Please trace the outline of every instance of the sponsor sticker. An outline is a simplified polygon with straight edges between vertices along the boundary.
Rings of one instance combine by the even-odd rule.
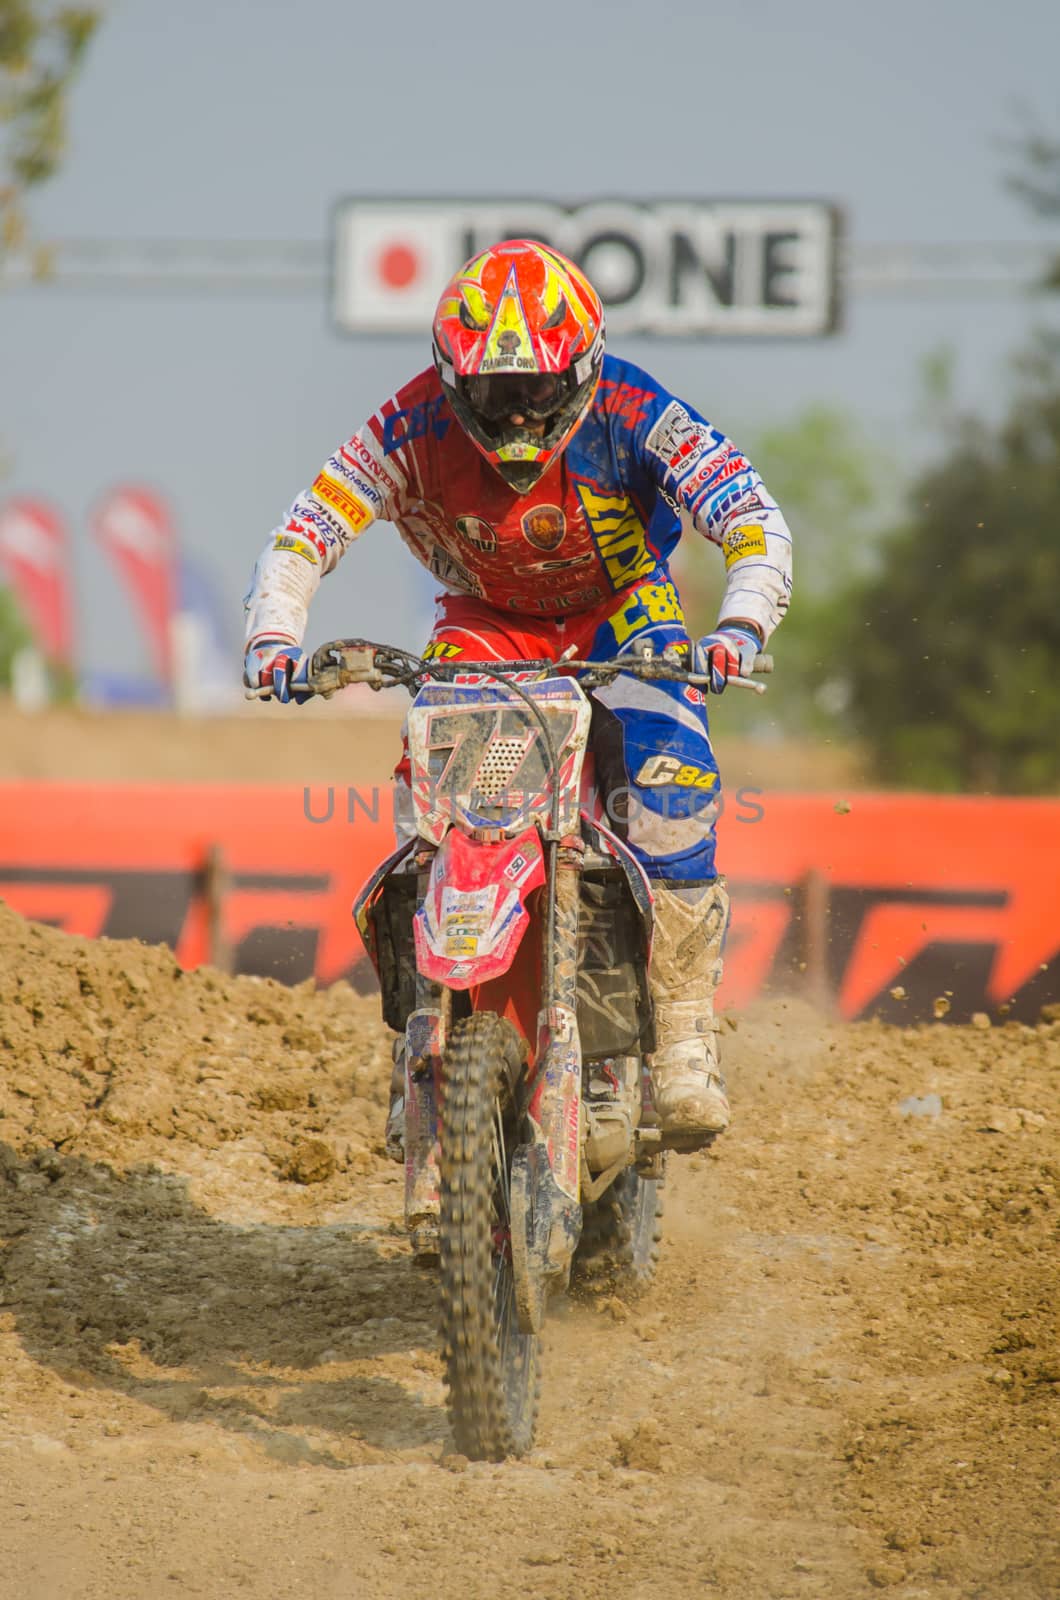
[[[363,471],[344,460],[341,453],[337,456],[333,457],[328,461],[328,468],[339,475],[348,485],[354,494],[373,508],[375,514],[379,515],[384,502],[384,497],[382,493]]]
[[[566,530],[566,520],[563,510],[559,507],[548,503],[532,507],[522,516],[521,523],[522,531],[528,542],[540,550],[549,551],[556,549],[563,540]]]
[[[308,541],[314,548],[322,560],[326,560],[329,546],[336,541],[326,539],[318,529],[310,523],[308,519],[304,521],[291,518],[286,524],[283,530],[285,534]]]
[[[644,528],[631,502],[626,495],[612,496],[598,494],[586,486],[579,484],[578,489],[586,518],[613,587],[617,591],[628,587],[638,579],[653,572],[657,564],[657,557],[647,549]]]
[[[709,790],[715,786],[718,780],[718,774],[693,763],[682,763],[678,757],[667,755],[656,755],[648,758],[634,779],[639,786],[649,787],[671,785]]]
[[[745,463],[747,470],[742,472],[729,483],[714,481],[704,489],[691,509],[694,515],[699,516],[705,511],[709,522],[717,522],[719,515],[718,509],[721,504],[741,499],[751,490],[754,482],[753,470]],[[727,516],[726,521],[732,518]]]
[[[734,478],[751,471],[750,462],[732,446],[720,462],[709,464],[709,469],[701,491],[710,490],[712,503],[716,503],[725,484]]]
[[[683,492],[687,500],[691,500],[702,489],[715,480],[722,481],[720,476],[728,461],[738,455],[737,448],[727,441],[707,453],[705,458],[683,486]]]
[[[394,412],[386,416],[383,427],[383,448],[386,456],[390,456],[407,444],[426,436],[429,432],[439,439],[444,439],[452,420],[443,395],[439,395],[428,401],[424,401],[409,409]]]
[[[344,523],[356,533],[369,525],[373,519],[373,511],[344,484],[339,482],[324,471],[313,481],[312,492],[318,499],[332,507]]]
[[[684,406],[675,401],[667,406],[646,439],[646,449],[680,478],[688,472],[704,451],[724,441],[724,437],[691,416]]]
[[[717,509],[727,521],[745,517],[756,511],[762,511],[768,508],[757,493],[752,492],[748,494],[737,494],[728,496],[722,500]]]
[[[482,553],[491,553],[496,550],[497,544],[496,532],[490,523],[476,516],[470,515],[462,515],[455,518],[455,524],[457,531]]]
[[[764,530],[761,525],[753,523],[745,523],[730,528],[725,532],[722,542],[726,567],[751,556],[766,556],[766,542]]]
[[[636,388],[623,381],[601,378],[598,387],[598,393],[604,409],[617,416],[630,430],[646,418],[651,403],[658,398],[657,391]]]
[[[599,586],[594,585],[568,594],[561,593],[542,595],[515,596],[507,599],[507,607],[515,612],[536,613],[555,615],[560,611],[586,609],[602,598],[602,592]]]
[[[313,565],[319,565],[319,557],[317,551],[311,543],[306,539],[290,533],[284,533],[276,536],[272,548],[277,551],[287,552],[298,555]]]
[[[684,618],[679,597],[673,583],[659,584],[646,583],[641,585],[623,600],[622,604],[609,620],[616,642],[620,647],[634,633],[652,624],[669,623],[683,625]]]
[[[483,593],[483,587],[477,576],[468,568],[458,561],[439,545],[434,545],[429,554],[427,564],[430,571],[435,578],[444,585],[480,597]]]
[[[337,516],[317,502],[308,503],[304,496],[299,498],[297,514],[300,520],[311,525],[317,532],[326,547],[333,547],[340,544],[344,546],[350,541],[350,530]]]
[[[383,485],[385,489],[392,491],[398,489],[397,481],[371,447],[360,435],[354,435],[338,452],[339,456],[353,467],[360,470],[377,483]]]
[[[515,573],[524,576],[532,576],[556,574],[566,572],[576,567],[592,563],[594,559],[592,552],[586,552],[567,558],[556,558],[514,566]]]

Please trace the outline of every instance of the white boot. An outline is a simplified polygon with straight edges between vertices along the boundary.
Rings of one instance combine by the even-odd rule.
[[[729,898],[723,878],[705,886],[703,896],[690,905],[683,892],[654,882],[655,932],[649,979],[654,1007],[656,1047],[651,1064],[652,1094],[663,1139],[686,1140],[722,1132],[729,1126],[730,1112],[720,1068],[712,1002],[722,973],[721,949],[729,913]]]

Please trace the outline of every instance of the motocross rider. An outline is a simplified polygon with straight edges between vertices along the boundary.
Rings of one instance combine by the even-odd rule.
[[[256,565],[247,601],[245,682],[281,701],[297,700],[308,662],[301,647],[316,586],[375,520],[387,519],[442,587],[427,656],[446,660],[607,659],[650,643],[656,654],[675,644],[719,694],[734,676],[745,676],[786,610],[790,593],[791,539],[786,523],[750,462],[725,435],[642,370],[604,351],[604,312],[596,291],[573,263],[542,243],[515,239],[488,248],[458,271],[441,294],[433,325],[433,363],[383,404],[329,459],[274,532]],[[713,999],[720,977],[730,898],[714,864],[718,782],[703,693],[693,686],[620,676],[594,692],[593,744],[597,778],[611,818],[652,881],[656,925],[650,973],[657,1046],[650,1066],[653,1095],[663,1138],[717,1134],[731,1117],[716,1042]],[[692,644],[667,562],[688,523],[723,552],[729,578],[715,630]],[[399,834],[413,827],[406,758],[395,772]]]

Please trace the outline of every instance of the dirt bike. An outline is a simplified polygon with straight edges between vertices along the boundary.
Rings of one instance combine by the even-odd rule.
[[[441,662],[356,639],[320,646],[308,666],[308,689],[326,696],[351,683],[409,688],[408,748],[416,831],[371,875],[353,910],[380,982],[384,1021],[399,1034],[404,1063],[405,1220],[418,1255],[436,1258],[440,1267],[443,1341],[451,1425],[458,1450],[479,1460],[524,1455],[532,1446],[538,1404],[541,1330],[549,1291],[567,1285],[573,1268],[599,1263],[634,1285],[649,1281],[657,1259],[665,1149],[654,1117],[646,1059],[654,1045],[648,975],[653,897],[643,869],[608,823],[587,769],[591,689],[623,673],[702,686],[676,655],[643,653],[603,662]]]

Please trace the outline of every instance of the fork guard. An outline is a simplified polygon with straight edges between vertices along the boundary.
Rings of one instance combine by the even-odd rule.
[[[433,857],[426,897],[413,922],[417,969],[425,977],[455,990],[465,990],[508,972],[530,920],[523,896],[545,883],[546,869],[538,830],[532,826],[516,837],[489,842],[471,838],[454,828],[448,832]]]
[[[521,1332],[531,1334],[541,1332],[550,1287],[566,1287],[573,1256],[581,1235],[582,1211],[556,1184],[545,1140],[538,1129],[534,1141],[517,1147],[512,1156],[510,1176],[511,1241],[517,1313]]]

